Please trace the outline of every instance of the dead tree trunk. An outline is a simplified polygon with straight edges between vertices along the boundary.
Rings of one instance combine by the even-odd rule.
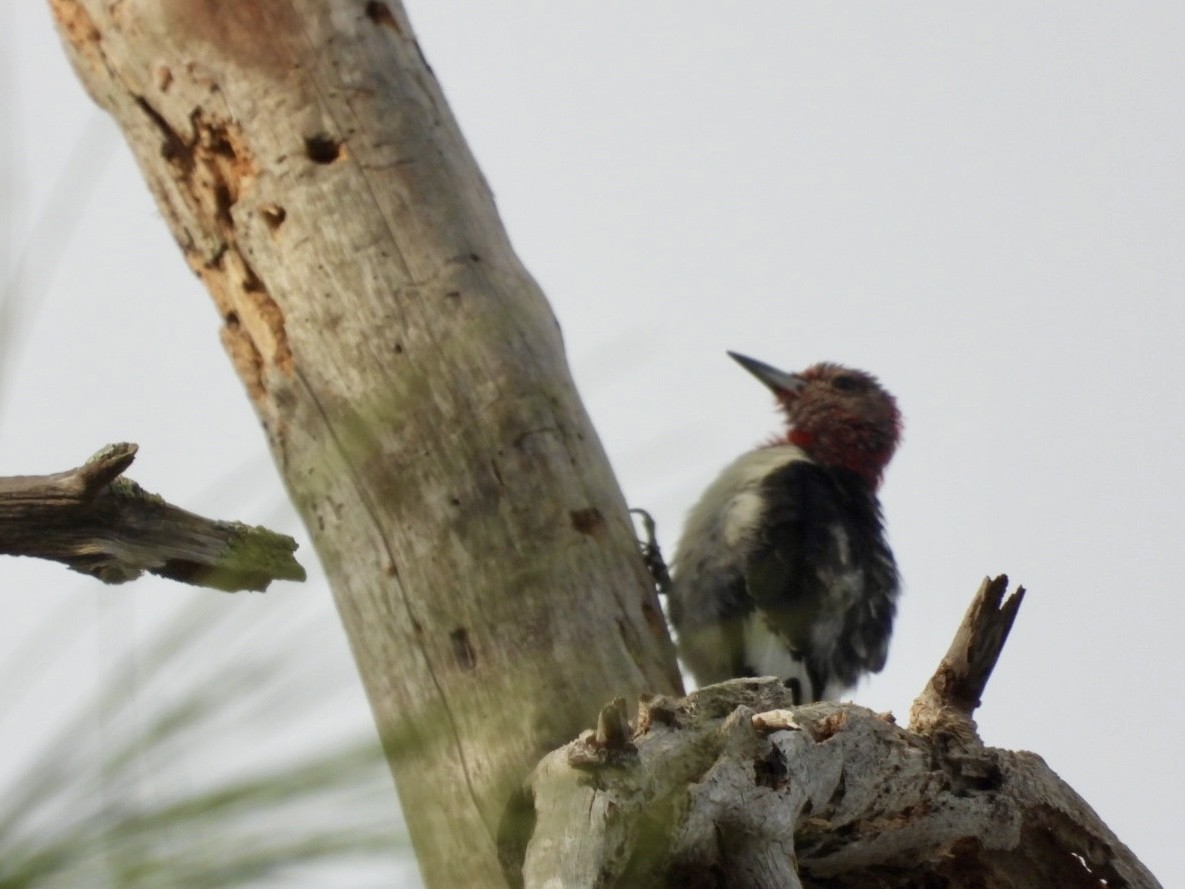
[[[210,3],[205,0],[51,0],[71,60],[90,93],[120,124],[188,263],[207,285],[223,320],[223,339],[262,421],[276,460],[328,573],[390,760],[424,879],[434,887],[503,886],[494,844],[507,798],[541,755],[575,735],[611,696],[680,689],[672,649],[619,490],[571,383],[555,318],[509,244],[485,185],[398,4],[357,0]]]

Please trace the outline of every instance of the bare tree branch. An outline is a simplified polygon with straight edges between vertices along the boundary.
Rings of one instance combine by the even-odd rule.
[[[72,569],[112,584],[130,581],[146,571],[181,582],[228,591],[265,590],[273,579],[305,580],[305,571],[294,559],[295,540],[264,528],[204,518],[170,504],[121,475],[133,461],[137,445],[121,443],[108,445],[79,467],[50,475],[0,477],[0,554],[29,556],[62,562]]]

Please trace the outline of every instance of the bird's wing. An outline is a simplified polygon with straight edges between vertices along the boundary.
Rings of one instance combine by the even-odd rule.
[[[767,512],[761,523],[763,537],[755,547],[746,570],[747,591],[771,629],[810,664],[814,673],[852,685],[864,671],[877,671],[884,666],[898,588],[896,565],[884,538],[879,504],[872,490],[854,474],[799,460],[770,475],[763,484]]]
[[[812,632],[844,568],[850,569],[850,546],[840,494],[828,470],[808,461],[794,461],[764,479],[762,493],[766,511],[760,524],[760,537],[746,566],[746,589],[755,606],[762,611],[771,629],[783,638],[790,647],[801,654],[809,653]]]

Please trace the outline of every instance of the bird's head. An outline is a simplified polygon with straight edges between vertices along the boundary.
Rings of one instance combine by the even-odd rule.
[[[819,464],[844,468],[859,474],[874,488],[878,486],[901,437],[902,417],[894,399],[871,374],[832,363],[818,363],[799,373],[788,373],[745,356],[730,352],[730,356],[771,390],[785,413],[789,429],[777,442],[797,445]]]

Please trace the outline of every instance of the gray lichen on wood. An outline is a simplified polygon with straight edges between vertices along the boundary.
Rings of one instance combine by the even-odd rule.
[[[110,584],[127,582],[147,572],[178,581],[226,591],[265,590],[273,579],[303,581],[306,574],[293,555],[297,545],[292,538],[261,527],[203,518],[173,505],[122,476],[138,449],[133,443],[108,444],[79,467],[50,475],[0,477],[0,554],[29,556],[62,562],[70,568]]]

